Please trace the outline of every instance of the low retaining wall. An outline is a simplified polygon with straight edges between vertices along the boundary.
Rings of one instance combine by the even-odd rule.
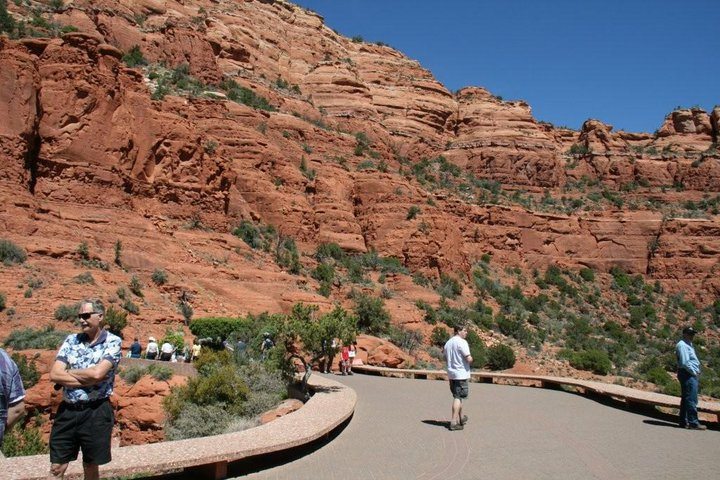
[[[120,366],[123,367],[137,366],[145,368],[151,365],[160,365],[164,367],[170,368],[173,372],[175,374],[191,377],[196,376],[196,371],[192,363],[175,362],[155,360],[139,359],[135,358],[123,357],[120,362]]]
[[[205,478],[220,479],[226,476],[228,462],[274,453],[308,444],[331,432],[353,415],[357,398],[354,390],[336,381],[313,374],[308,381],[308,387],[315,392],[308,402],[299,410],[264,425],[240,432],[199,438],[123,447],[113,449],[113,461],[100,467],[100,477],[119,477],[137,475],[150,476],[176,472],[193,467],[205,467],[194,472],[193,478]],[[0,471],[0,479],[17,480],[38,480],[48,478],[50,464],[48,455],[9,458],[3,461]],[[65,477],[70,480],[83,478],[82,464],[79,460],[71,463]]]
[[[572,387],[586,393],[601,395],[624,401],[629,404],[637,404],[676,408],[680,407],[680,398],[668,395],[644,391],[624,386],[599,382],[561,377],[509,374],[497,372],[471,371],[471,382],[494,383],[500,382],[547,388],[556,388],[560,386]],[[353,371],[370,374],[394,377],[447,380],[447,373],[443,370],[429,370],[397,369],[364,365],[362,366],[353,366]],[[699,401],[698,411],[716,416],[716,422],[720,422],[720,402]]]

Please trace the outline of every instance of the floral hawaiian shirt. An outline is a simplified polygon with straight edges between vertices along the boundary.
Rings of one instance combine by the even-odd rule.
[[[67,364],[69,369],[82,369],[89,368],[98,364],[103,360],[111,361],[113,367],[103,381],[91,386],[75,388],[69,387],[64,387],[64,400],[69,403],[84,402],[107,398],[112,394],[116,369],[121,357],[121,339],[115,335],[103,330],[97,342],[90,344],[87,335],[83,333],[69,335],[60,348],[56,359]]]

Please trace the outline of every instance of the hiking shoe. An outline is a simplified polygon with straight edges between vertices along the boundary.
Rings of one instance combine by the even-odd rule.
[[[467,423],[468,421],[468,417],[467,415],[463,415],[461,419],[460,424],[463,425]]]
[[[707,426],[700,424],[691,424],[686,427],[686,428],[692,430],[707,430]]]
[[[461,424],[451,424],[449,428],[449,430],[453,431],[462,430],[464,429],[464,426]]]

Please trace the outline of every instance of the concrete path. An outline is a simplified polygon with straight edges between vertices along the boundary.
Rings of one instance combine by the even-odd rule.
[[[296,460],[243,477],[249,479],[306,480],[347,479],[416,479],[420,480],[481,479],[699,479],[720,478],[720,431],[690,431],[676,428],[673,423],[610,407],[581,396],[553,390],[473,383],[463,411],[470,417],[465,430],[452,432],[447,429],[451,400],[447,382],[376,377],[356,374],[350,377],[332,377],[355,389],[358,397],[356,413],[345,429],[328,444]]]

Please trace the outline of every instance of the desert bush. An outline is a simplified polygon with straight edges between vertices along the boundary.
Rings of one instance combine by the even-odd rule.
[[[454,278],[442,273],[438,287],[436,289],[437,293],[444,297],[454,299],[462,293],[463,288],[461,284]]]
[[[388,334],[389,339],[392,343],[411,354],[423,341],[423,336],[422,332],[401,327],[391,327]]]
[[[77,317],[80,305],[79,302],[75,304],[71,305],[62,304],[56,308],[54,314],[54,318],[59,321],[74,321]]]
[[[355,306],[354,310],[358,320],[358,328],[362,331],[375,335],[383,334],[388,328],[390,324],[390,316],[384,305],[384,301],[380,298],[372,297],[365,294],[359,294],[354,297]]]
[[[606,375],[610,372],[612,365],[607,353],[601,350],[593,349],[570,353],[569,359],[571,366],[580,370],[592,371],[594,373],[601,375]]]
[[[156,285],[160,286],[166,284],[168,280],[168,276],[165,270],[161,269],[155,269],[151,277],[151,279]]]
[[[254,418],[242,417],[235,417],[229,422],[224,431],[224,433],[230,433],[243,431],[248,429],[253,428],[259,424],[258,420]]]
[[[318,245],[315,257],[318,261],[322,261],[329,258],[336,259],[334,260],[339,261],[344,258],[345,254],[341,247],[335,243],[323,243]]]
[[[28,361],[27,356],[17,353],[13,353],[11,356],[12,360],[16,363],[21,377],[23,385],[26,390],[35,385],[39,381],[40,375],[35,364],[35,360]]]
[[[2,447],[2,453],[7,457],[26,456],[31,455],[48,454],[48,448],[42,439],[42,434],[40,429],[41,423],[40,417],[36,416],[33,420],[31,420],[22,428],[15,427],[5,432]]]
[[[106,311],[104,317],[107,328],[110,332],[118,336],[122,337],[122,331],[127,325],[127,312],[120,310],[116,309],[112,306],[109,306]]]
[[[586,281],[587,282],[593,282],[595,279],[595,274],[593,269],[589,268],[582,268],[579,273],[582,279]]]
[[[268,369],[261,363],[251,363],[239,367],[239,376],[249,389],[246,400],[243,407],[243,416],[252,417],[263,413],[278,405],[281,401],[287,397],[287,387],[280,371],[272,371]]]
[[[487,350],[484,343],[477,333],[473,330],[469,330],[466,339],[469,345],[471,355],[473,359],[471,366],[473,368],[482,368],[487,362]]]
[[[138,45],[134,45],[122,58],[122,60],[128,67],[133,68],[139,66],[147,65],[147,61],[144,57]]]
[[[252,326],[252,321],[246,318],[238,317],[204,317],[193,319],[189,325],[190,330],[197,338],[210,338],[214,341],[228,339],[234,332],[246,332],[250,330]]]
[[[81,284],[95,284],[95,280],[92,274],[91,273],[86,271],[74,277],[73,281],[76,283]]]
[[[311,276],[317,280],[321,282],[327,282],[329,283],[333,281],[335,275],[335,271],[334,266],[326,263],[321,263],[312,271]]]
[[[437,326],[432,329],[430,340],[432,344],[439,347],[443,347],[447,341],[451,338],[451,334],[449,333],[447,329],[441,326]]]
[[[131,313],[136,315],[140,313],[140,311],[139,307],[128,298],[121,304],[121,306],[126,312]]]
[[[147,373],[157,380],[166,381],[173,377],[173,371],[170,367],[160,364],[151,364],[147,369]]]
[[[16,350],[37,349],[53,350],[57,349],[67,336],[67,332],[55,330],[54,326],[49,325],[44,328],[39,330],[35,330],[31,328],[27,328],[20,330],[14,330],[9,334],[4,343],[4,346],[12,348]]]
[[[247,88],[241,86],[231,79],[224,80],[220,85],[227,93],[227,98],[232,101],[250,106],[252,108],[275,112],[276,108],[272,106],[266,98],[259,95]]]
[[[224,432],[233,418],[225,409],[223,405],[210,404],[204,405],[200,405],[189,403],[178,413],[177,417],[168,421],[165,427],[165,432],[167,440],[177,440],[189,438],[194,438],[219,434]]]
[[[4,293],[0,292],[0,312],[6,309],[6,297]]]
[[[147,368],[142,367],[133,365],[120,370],[119,375],[126,383],[130,384],[134,384],[142,378],[147,372]]]
[[[186,325],[189,325],[192,319],[194,312],[192,306],[187,302],[182,301],[178,303],[178,309],[182,316]]]
[[[7,265],[19,264],[25,262],[27,255],[23,248],[18,246],[12,242],[4,239],[0,239],[0,262]]]
[[[130,291],[140,298],[141,298],[145,297],[142,291],[142,285],[139,279],[136,275],[132,275],[130,282],[128,286],[129,286]]]
[[[487,362],[488,367],[492,370],[503,370],[511,368],[514,366],[516,360],[514,352],[510,346],[503,344],[498,344],[488,349]]]
[[[418,206],[414,205],[409,208],[409,209],[406,216],[406,220],[411,220],[415,218],[420,212],[421,214],[421,210]]]

